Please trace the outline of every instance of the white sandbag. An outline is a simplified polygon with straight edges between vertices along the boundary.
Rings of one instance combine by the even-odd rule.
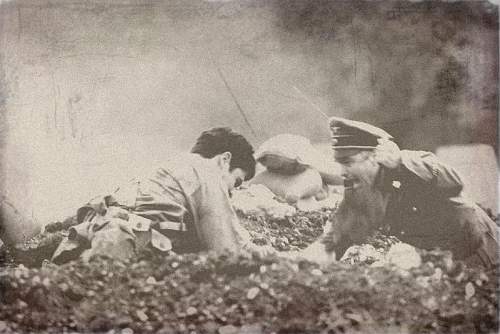
[[[300,173],[292,175],[283,174],[272,172],[268,170],[263,171],[255,176],[250,183],[255,185],[260,184],[265,186],[278,196],[286,200],[289,204],[294,204],[300,199],[314,196],[323,190],[323,183],[319,172],[312,168],[308,168]]]
[[[256,160],[265,166],[269,171],[293,174],[303,171],[310,163],[311,148],[313,149],[308,139],[303,137],[290,134],[282,134],[273,137],[264,142],[256,151]]]
[[[320,174],[324,183],[331,184],[341,184],[342,180],[340,176],[341,172],[340,166],[328,155],[323,154],[314,147],[307,138],[301,136],[289,134],[281,134],[267,140],[257,149],[256,156],[256,160],[267,168],[269,171],[282,174],[297,174],[303,171],[309,167],[316,169]]]

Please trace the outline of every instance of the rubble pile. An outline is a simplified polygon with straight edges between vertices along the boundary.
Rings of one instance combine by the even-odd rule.
[[[250,214],[239,214],[241,223],[250,233],[253,243],[260,245],[270,245],[280,251],[293,251],[303,249],[320,237],[323,232],[323,228],[333,213],[331,210],[326,209],[314,212],[306,212],[298,211],[295,215],[282,218],[275,218],[268,216],[262,216]]]
[[[0,307],[0,333],[34,332],[41,333],[83,332],[114,333],[337,333],[441,333],[446,332],[469,333],[486,333],[494,331],[498,327],[495,275],[467,268],[446,258],[446,253],[424,253],[421,266],[404,271],[392,265],[377,267],[336,263],[323,267],[304,261],[293,261],[270,257],[200,254],[162,258],[157,257],[126,262],[122,262],[101,257],[86,264],[79,261],[60,266],[48,264],[38,269],[29,269],[23,266],[2,270],[0,277],[0,293],[2,300]]]
[[[289,205],[282,199],[274,194],[266,187],[262,185],[251,185],[249,188],[235,191],[233,195],[232,201],[241,223],[249,231],[252,242],[258,245],[270,245],[280,251],[297,251],[305,248],[320,237],[328,220],[331,220],[341,198],[338,194],[332,194],[324,200],[318,202],[319,210],[309,211],[300,211],[295,206]]]
[[[256,254],[240,255],[204,253],[200,254],[162,256],[144,253],[125,263],[105,257],[94,258],[88,263],[77,261],[58,266],[46,260],[54,243],[71,224],[56,224],[48,225],[43,233],[16,250],[0,254],[0,260],[5,261],[0,269],[0,333],[98,333],[121,334],[146,333],[212,333],[216,334],[315,333],[490,333],[498,331],[497,270],[484,271],[469,268],[453,260],[449,252],[417,250],[393,237],[377,233],[364,244],[351,247],[339,262],[321,265],[301,259],[282,258],[278,255],[263,257]],[[280,251],[303,249],[316,240],[323,232],[323,228],[334,213],[333,208],[312,212],[295,211],[292,215],[271,215],[271,211],[237,210],[254,243],[269,245]]]

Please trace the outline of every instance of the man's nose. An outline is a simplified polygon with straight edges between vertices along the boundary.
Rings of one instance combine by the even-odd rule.
[[[341,176],[344,178],[348,177],[349,173],[349,169],[346,166],[342,165],[341,166]]]

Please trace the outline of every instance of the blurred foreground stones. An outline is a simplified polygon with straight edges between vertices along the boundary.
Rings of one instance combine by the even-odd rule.
[[[39,254],[37,263],[27,260],[24,265],[18,262],[30,257],[3,253],[4,266],[0,270],[0,333],[22,333],[26,332],[49,333],[218,333],[257,334],[266,333],[490,333],[498,330],[497,270],[484,271],[468,268],[460,262],[453,261],[450,253],[439,251],[421,251],[394,238],[377,233],[364,244],[351,247],[340,261],[322,265],[300,259],[281,258],[275,255],[266,258],[255,255],[241,255],[205,253],[164,257],[149,253],[138,254],[132,261],[123,262],[104,257],[93,258],[88,264],[77,260],[58,267]],[[280,251],[304,249],[319,237],[334,210],[324,210],[316,212],[297,212],[291,216],[277,218],[266,215],[247,215],[243,223],[248,229],[255,243],[270,245]],[[33,240],[31,246],[38,242],[42,249],[72,224],[68,221],[47,226],[46,231]],[[37,247],[26,247],[34,255]]]

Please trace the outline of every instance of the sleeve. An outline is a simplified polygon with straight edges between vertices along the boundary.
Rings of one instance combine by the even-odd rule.
[[[443,163],[431,152],[417,151],[405,151],[401,151],[401,160],[402,164],[408,171],[426,184],[447,197],[453,197],[459,195],[463,188],[463,183],[457,171],[451,167]]]
[[[192,206],[192,212],[195,212],[194,223],[197,235],[206,250],[219,252],[223,251],[240,252],[256,252],[265,255],[273,252],[270,248],[258,246],[252,243],[249,232],[241,225],[232,205],[227,189],[218,173],[197,173],[198,177],[199,185],[188,201]]]
[[[192,195],[191,201],[195,215],[195,228],[199,239],[207,250],[221,251],[228,250],[234,252],[241,250],[245,244],[250,242],[248,235],[243,232],[229,198],[229,195],[223,184],[221,179],[216,175],[206,176],[198,175],[200,184],[198,188]]]

